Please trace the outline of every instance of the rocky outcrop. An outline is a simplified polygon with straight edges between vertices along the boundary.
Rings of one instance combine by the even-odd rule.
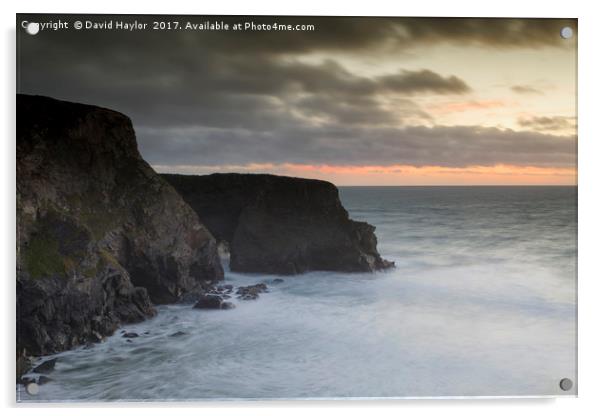
[[[209,295],[201,295],[198,300],[192,308],[199,309],[233,309],[234,305],[230,302],[226,302],[223,297],[218,295],[211,294]]]
[[[244,300],[256,300],[259,296],[259,294],[264,293],[268,291],[267,285],[264,283],[258,283],[258,284],[247,286],[239,287],[236,292],[238,298]]]
[[[296,274],[312,270],[355,272],[373,271],[392,267],[392,263],[382,259],[377,250],[377,240],[372,225],[351,220],[338,198],[338,190],[333,184],[324,181],[268,175],[234,174],[214,174],[205,176],[161,175],[177,190],[196,212],[201,220],[218,240],[228,245],[230,253],[230,266],[233,271],[280,274]]]
[[[140,156],[131,122],[124,114],[102,108],[60,101],[45,97],[17,95],[17,340],[18,354],[48,354],[99,339],[115,330],[120,323],[139,321],[154,314],[152,303],[174,302],[184,293],[198,290],[223,276],[214,238],[175,190],[158,175]]]

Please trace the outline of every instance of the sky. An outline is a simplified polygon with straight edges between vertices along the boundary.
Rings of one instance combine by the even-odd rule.
[[[46,22],[103,21],[151,22],[157,20],[198,23],[222,21],[231,25],[229,31],[191,30],[44,30],[33,36],[18,31],[18,92],[104,106],[124,113],[132,119],[142,156],[159,172],[202,174],[217,172],[271,173],[328,180],[338,185],[575,185],[577,180],[576,157],[577,135],[576,102],[577,20],[541,19],[380,18],[196,16],[97,16],[21,15],[18,20]],[[247,22],[314,25],[313,31],[233,31],[233,24]],[[564,40],[559,32],[568,25],[576,35]]]

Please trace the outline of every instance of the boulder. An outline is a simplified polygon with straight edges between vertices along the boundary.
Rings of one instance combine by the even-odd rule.
[[[254,300],[258,298],[260,293],[268,292],[267,285],[263,283],[259,283],[259,284],[247,286],[239,287],[236,292],[239,299],[246,300]]]
[[[235,305],[231,302],[222,302],[220,306],[220,309],[234,309],[235,307]]]
[[[202,295],[194,306],[195,309],[220,309],[222,302],[222,298],[217,295]]]

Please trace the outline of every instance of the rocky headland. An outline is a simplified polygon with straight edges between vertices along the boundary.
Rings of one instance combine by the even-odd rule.
[[[39,96],[17,95],[17,354],[39,355],[57,352],[111,334],[120,324],[139,321],[154,314],[153,304],[174,302],[184,293],[199,290],[224,276],[215,240],[190,207],[140,156],[131,121],[125,115],[103,108],[66,102]]]
[[[340,201],[337,188],[329,182],[318,180],[259,174],[217,174],[197,176],[164,174],[164,178],[177,190],[196,212],[201,220],[220,243],[229,248],[231,270],[241,272],[292,275],[314,270],[352,272],[368,272],[384,269],[393,266],[392,262],[382,259],[377,250],[377,241],[372,224],[352,220]]]

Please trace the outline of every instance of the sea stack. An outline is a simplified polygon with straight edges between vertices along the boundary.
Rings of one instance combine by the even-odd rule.
[[[219,242],[229,247],[231,270],[239,272],[262,273],[289,275],[312,271],[371,272],[392,267],[393,263],[383,259],[378,252],[374,226],[367,223],[350,220],[348,213],[341,204],[336,186],[326,181],[259,174],[214,174],[202,176],[174,175],[162,175],[184,198]]]
[[[121,323],[139,321],[154,314],[152,303],[174,302],[184,293],[201,289],[206,283],[224,279],[215,239],[177,192],[154,171],[140,156],[131,122],[125,115],[107,109],[37,96],[17,95],[17,342],[18,354],[40,355],[61,351],[111,334]]]

